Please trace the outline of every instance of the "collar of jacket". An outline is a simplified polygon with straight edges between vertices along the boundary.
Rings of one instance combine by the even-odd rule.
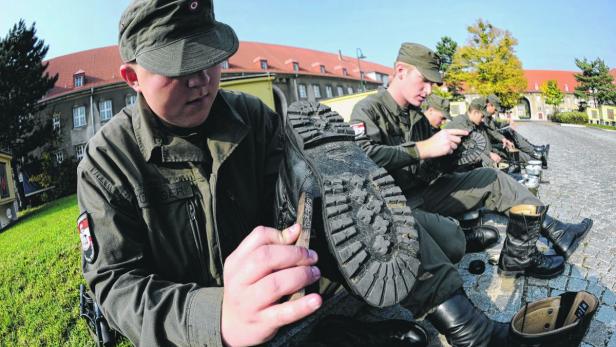
[[[468,113],[465,113],[457,117],[462,117],[462,118],[469,127],[470,130],[474,130],[479,129],[479,126],[474,123],[471,121],[469,116]]]
[[[141,151],[146,161],[175,162],[201,162],[206,161],[202,149],[183,138],[175,136],[168,132],[163,130],[154,117],[156,117],[141,94],[139,94],[136,110],[138,114],[133,120],[137,140]],[[249,127],[240,116],[235,109],[228,104],[223,94],[219,91],[212,106],[208,121],[208,127],[206,131],[207,142],[212,158],[212,170],[214,173],[248,133]]]
[[[399,106],[393,97],[387,89],[380,86],[377,93],[377,97],[381,100],[382,105],[384,105],[387,111],[396,116],[400,118],[404,118],[404,117],[408,118],[408,113],[409,107],[403,107]]]

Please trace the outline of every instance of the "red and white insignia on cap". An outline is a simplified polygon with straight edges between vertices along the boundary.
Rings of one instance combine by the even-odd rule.
[[[200,4],[199,1],[195,0],[192,0],[189,5],[189,9],[192,11],[194,11],[198,10]]]
[[[89,222],[88,213],[84,211],[79,217],[77,221],[77,227],[79,234],[81,242],[82,250],[84,257],[88,262],[92,263],[95,257],[95,250],[94,239],[89,226]]]
[[[353,129],[355,133],[355,136],[359,136],[365,134],[365,123],[363,122],[360,122],[356,123],[350,124]]]

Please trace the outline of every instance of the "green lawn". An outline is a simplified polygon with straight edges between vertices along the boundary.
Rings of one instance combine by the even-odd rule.
[[[18,223],[0,233],[0,345],[5,346],[95,346],[94,342],[88,333],[85,321],[79,318],[78,284],[84,283],[80,270],[80,243],[76,228],[76,219],[79,213],[75,195],[49,203],[41,208],[24,213]]]
[[[597,124],[586,124],[587,126],[592,127],[611,130],[616,130],[616,127],[614,126],[605,125]]]

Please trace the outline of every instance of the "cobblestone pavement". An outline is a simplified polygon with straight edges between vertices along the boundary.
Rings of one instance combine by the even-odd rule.
[[[501,233],[501,244],[490,249],[486,252],[466,255],[459,265],[459,271],[464,280],[464,288],[472,301],[492,318],[499,321],[508,321],[525,303],[569,291],[587,290],[597,296],[601,303],[581,346],[616,347],[616,263],[613,259],[616,252],[616,155],[616,133],[599,129],[561,126],[551,123],[525,122],[518,124],[517,131],[537,145],[549,143],[551,147],[549,158],[549,169],[544,171],[544,181],[550,182],[541,184],[538,194],[542,201],[550,206],[549,214],[566,222],[577,222],[587,216],[594,220],[593,228],[569,260],[564,274],[551,280],[540,280],[526,277],[506,278],[498,275],[496,266],[505,236],[506,217],[495,215],[483,216],[484,222],[498,226]],[[365,320],[379,320],[391,318],[412,319],[409,312],[396,306],[383,311],[364,306],[356,299],[344,296],[335,304],[321,310],[321,315],[332,313],[341,313],[358,317]],[[448,346],[445,340],[426,320],[419,322],[430,331],[431,339],[430,347]],[[486,270],[481,276],[468,273],[468,264],[475,259],[482,259],[486,264]],[[540,239],[539,248],[549,252],[547,242]],[[289,334],[297,336],[297,330]],[[289,341],[284,338],[278,341]]]

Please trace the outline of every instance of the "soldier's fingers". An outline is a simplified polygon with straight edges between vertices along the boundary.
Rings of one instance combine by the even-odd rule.
[[[256,227],[239,245],[228,257],[227,262],[231,262],[233,264],[246,256],[262,245],[273,244],[293,244],[299,235],[300,228],[299,224],[295,224],[281,232],[276,229],[262,226]]]
[[[252,301],[258,309],[264,309],[280,300],[284,296],[292,294],[305,287],[317,281],[321,275],[320,270],[315,266],[299,266],[274,272],[254,283],[251,287]]]
[[[463,136],[467,136],[469,133],[469,131],[461,129],[445,129],[450,135]]]
[[[456,143],[456,144],[461,142],[462,141],[461,137],[457,136],[449,136],[450,141]]]
[[[315,251],[302,247],[287,245],[263,245],[249,254],[240,261],[243,265],[237,268],[234,277],[239,283],[248,284],[252,284],[272,273],[279,270],[300,266],[314,265],[318,260],[318,256]]]
[[[275,327],[279,327],[293,323],[313,313],[320,308],[323,299],[317,294],[310,294],[297,300],[285,302],[284,303],[278,304],[261,311],[260,317],[262,321],[271,323]]]

